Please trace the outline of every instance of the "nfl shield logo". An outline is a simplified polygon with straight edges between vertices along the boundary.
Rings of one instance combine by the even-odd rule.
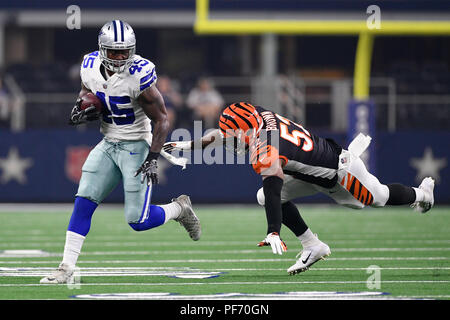
[[[66,154],[65,169],[66,177],[71,181],[78,184],[81,177],[82,167],[92,148],[93,147],[87,146],[81,146],[73,147],[66,147]]]

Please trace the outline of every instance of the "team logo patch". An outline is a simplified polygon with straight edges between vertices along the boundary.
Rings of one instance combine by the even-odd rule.
[[[71,181],[78,184],[80,180],[82,171],[82,167],[92,148],[88,146],[79,146],[75,147],[71,146],[66,148],[66,154],[65,169],[66,177]]]

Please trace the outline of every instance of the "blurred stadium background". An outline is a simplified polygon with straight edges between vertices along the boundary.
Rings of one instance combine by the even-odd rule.
[[[172,112],[173,128],[193,129],[193,121],[198,119],[188,103],[189,94],[200,79],[207,78],[223,99],[222,106],[237,101],[249,101],[266,106],[298,121],[317,134],[330,137],[346,146],[357,130],[370,134],[374,139],[365,159],[370,168],[384,183],[397,182],[417,186],[424,176],[432,175],[437,181],[435,198],[438,204],[450,204],[450,23],[450,2],[437,0],[381,1],[320,0],[236,1],[231,0],[99,1],[41,1],[18,0],[0,2],[0,203],[72,202],[81,172],[81,166],[89,151],[101,138],[97,122],[74,128],[67,124],[69,114],[80,88],[79,67],[83,54],[97,50],[97,31],[107,20],[122,19],[131,24],[137,36],[137,53],[155,62],[161,92],[169,85],[175,93],[165,93],[166,105]],[[261,183],[249,166],[193,165],[184,170],[161,162],[161,183],[154,193],[153,202],[164,202],[181,193],[190,194],[194,203],[255,203],[255,193]],[[120,184],[107,199],[107,203],[121,203],[124,197]],[[372,4],[380,9],[381,29],[369,29],[377,11],[367,11]],[[80,29],[71,24],[77,12],[71,5],[77,5],[80,10]],[[330,202],[321,195],[304,200],[308,202]]]

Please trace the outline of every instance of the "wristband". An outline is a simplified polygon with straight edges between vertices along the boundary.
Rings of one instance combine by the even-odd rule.
[[[274,232],[280,233],[281,226],[282,222],[281,197],[281,191],[283,184],[283,179],[277,176],[271,176],[263,180],[263,190],[265,197],[265,209],[268,226],[267,234]]]
[[[147,158],[147,160],[151,161],[152,160],[157,160],[160,154],[159,152],[155,152],[149,151]]]
[[[203,146],[203,143],[201,139],[197,140],[192,140],[190,144],[190,149],[193,150],[198,148],[195,147],[200,147],[199,149],[205,149],[205,146]]]

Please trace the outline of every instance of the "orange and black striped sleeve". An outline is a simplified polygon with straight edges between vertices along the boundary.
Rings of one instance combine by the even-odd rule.
[[[254,170],[257,174],[270,175],[271,170],[277,170],[279,163],[279,159],[283,159],[287,164],[288,159],[280,154],[277,148],[271,145],[267,145],[267,143],[263,143],[263,144],[254,150],[251,154],[250,159],[252,166]]]

